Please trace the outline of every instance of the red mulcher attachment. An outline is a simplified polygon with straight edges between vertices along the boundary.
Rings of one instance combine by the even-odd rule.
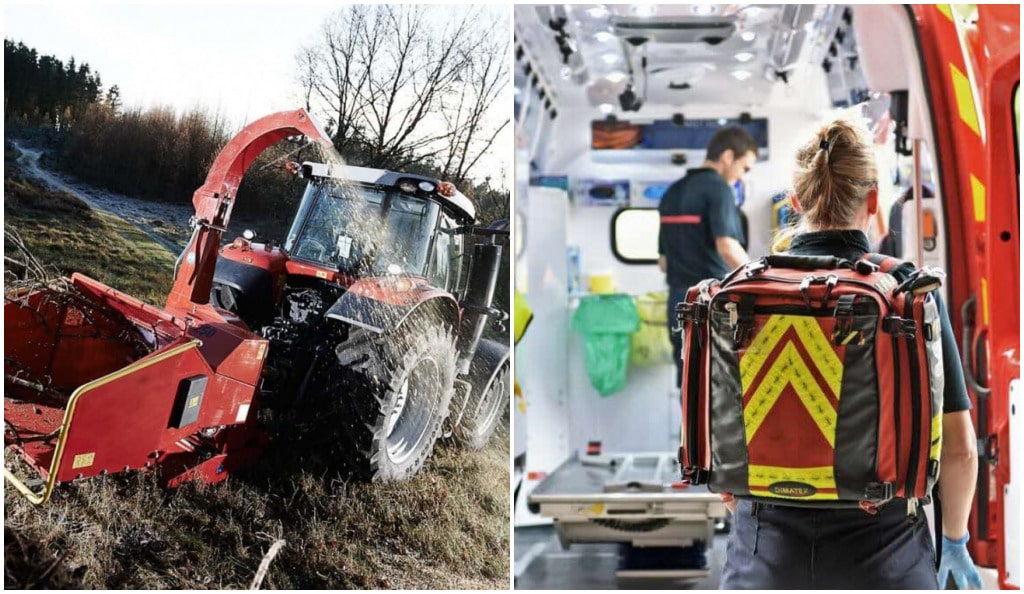
[[[246,169],[266,147],[287,136],[304,135],[329,147],[331,142],[304,110],[272,114],[249,125],[224,147],[194,198],[197,212],[192,239],[182,255],[166,310],[161,310],[79,274],[54,285],[5,297],[5,446],[16,450],[40,476],[23,480],[5,467],[5,478],[35,504],[46,502],[57,483],[131,469],[159,468],[163,482],[171,486],[190,480],[218,482],[257,457],[265,440],[253,421],[258,404],[256,393],[269,342],[250,332],[240,320],[209,305],[209,294],[221,233],[226,227],[237,188]]]

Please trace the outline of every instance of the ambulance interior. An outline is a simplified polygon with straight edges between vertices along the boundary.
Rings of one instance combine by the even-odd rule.
[[[607,587],[631,578],[684,580],[698,587],[717,587],[725,548],[726,512],[713,494],[680,485],[674,461],[680,439],[680,399],[669,349],[665,305],[650,294],[668,292],[657,263],[658,201],[665,187],[704,162],[706,141],[720,125],[740,125],[750,131],[759,144],[759,160],[736,190],[737,203],[746,219],[747,251],[753,260],[769,253],[775,234],[793,220],[789,200],[795,149],[834,115],[865,119],[877,143],[881,210],[869,237],[876,248],[887,237],[893,207],[899,211],[899,227],[889,240],[906,260],[947,268],[943,203],[933,168],[932,129],[910,10],[900,5],[516,5],[515,10],[516,188],[516,287],[528,303],[534,318],[517,347],[514,454],[516,458],[516,587],[521,588]],[[597,349],[575,318],[582,303],[600,293],[625,294],[636,300],[643,337],[630,337],[632,352],[621,387],[599,391],[593,378]],[[699,540],[706,547],[685,563],[666,562],[642,552],[685,550]]]

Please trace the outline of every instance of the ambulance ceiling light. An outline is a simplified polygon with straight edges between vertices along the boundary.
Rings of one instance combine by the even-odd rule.
[[[614,39],[614,35],[612,33],[605,31],[598,31],[594,36],[595,40],[600,43],[606,43]]]
[[[755,57],[753,53],[749,52],[740,52],[735,55],[735,59],[740,62],[747,62],[751,60]]]
[[[614,105],[607,103],[603,103],[598,106],[601,112],[606,115],[611,114],[614,110]]]
[[[657,6],[649,4],[639,4],[631,6],[631,11],[635,16],[640,17],[651,17],[655,15],[657,11]]]
[[[618,54],[612,53],[606,53],[601,55],[601,58],[606,64],[611,65],[615,64],[621,60],[621,58]]]
[[[704,4],[693,5],[692,9],[693,13],[699,16],[709,16],[715,13],[717,10],[716,5]]]
[[[739,69],[737,70],[733,70],[731,74],[738,80],[742,81],[746,80],[751,77],[751,72],[747,70]]]
[[[598,6],[590,8],[585,11],[587,15],[595,19],[600,19],[605,18],[609,16],[609,12],[604,5],[598,5]]]
[[[746,42],[752,42],[756,37],[756,33],[753,31],[744,31],[741,35],[741,39]]]
[[[617,71],[609,74],[604,77],[609,81],[614,84],[620,83],[627,78],[627,74],[621,71]]]

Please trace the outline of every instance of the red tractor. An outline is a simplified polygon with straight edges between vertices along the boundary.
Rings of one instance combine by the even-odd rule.
[[[330,149],[330,140],[304,110],[272,114],[250,124],[224,147],[194,199],[193,235],[176,263],[173,289],[162,311],[76,273],[61,287],[44,287],[5,296],[5,439],[40,475],[24,480],[5,467],[5,477],[36,504],[46,501],[57,483],[131,469],[158,468],[170,487],[188,480],[219,481],[258,458],[272,430],[300,428],[332,444],[332,450],[354,473],[369,479],[403,479],[423,465],[439,435],[446,432],[472,449],[484,446],[508,405],[508,344],[481,338],[487,323],[504,323],[508,314],[491,305],[503,249],[496,238],[508,234],[506,223],[476,227],[473,204],[448,183],[421,176],[319,163],[289,164],[290,170],[310,180],[283,247],[261,241],[251,232],[220,249],[242,175],[265,148],[285,137],[303,135]],[[466,255],[466,235],[481,238]]]

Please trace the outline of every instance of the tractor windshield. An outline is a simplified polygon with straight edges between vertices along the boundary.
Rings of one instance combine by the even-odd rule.
[[[398,274],[423,275],[439,213],[439,206],[432,201],[400,193],[355,185],[335,186],[324,184],[311,200],[308,191],[284,248],[292,257],[317,263],[348,273],[366,275]]]

